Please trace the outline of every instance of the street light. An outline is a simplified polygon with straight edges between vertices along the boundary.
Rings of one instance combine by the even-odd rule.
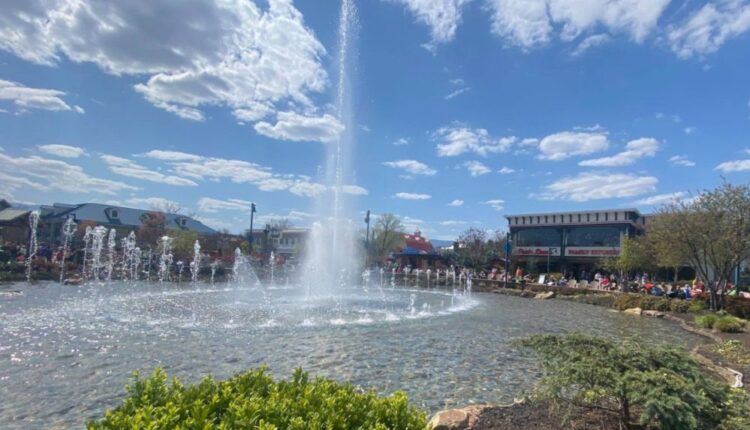
[[[252,255],[253,235],[253,229],[254,213],[256,213],[256,207],[255,203],[251,203],[251,213],[250,228],[249,243],[249,247],[250,255]]]

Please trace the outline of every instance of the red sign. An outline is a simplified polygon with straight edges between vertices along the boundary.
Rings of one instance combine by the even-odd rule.
[[[521,256],[559,256],[560,254],[560,247],[522,247],[518,246],[520,247],[515,247],[515,254]]]
[[[566,247],[565,252],[565,256],[578,257],[599,257],[620,256],[620,247]]]

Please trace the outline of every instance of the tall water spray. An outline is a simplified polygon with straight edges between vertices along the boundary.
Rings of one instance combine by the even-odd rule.
[[[27,267],[27,282],[31,282],[31,277],[33,264],[33,260],[37,253],[38,247],[37,236],[37,232],[39,217],[40,215],[38,211],[32,211],[29,215],[29,224],[30,232],[29,243],[28,256],[26,261]]]
[[[108,259],[106,267],[106,277],[107,281],[111,281],[114,269],[115,262],[116,256],[115,254],[116,250],[116,230],[113,228],[109,230],[107,246],[108,250]]]
[[[330,191],[318,199],[318,222],[313,224],[307,252],[306,273],[315,275],[315,287],[319,289],[330,289],[337,284],[345,282],[358,272],[357,267],[358,259],[353,218],[346,200],[347,192],[352,190],[350,185],[353,181],[350,163],[354,141],[351,71],[354,60],[354,44],[356,37],[356,11],[352,0],[342,0],[338,30],[336,114],[343,129],[338,138],[327,146],[325,178],[327,189]]]
[[[159,267],[158,276],[159,282],[170,281],[170,271],[173,260],[172,247],[172,243],[173,239],[166,235],[161,238],[161,249],[162,251],[159,262]]]
[[[194,253],[193,260],[191,264],[191,275],[193,283],[197,283],[198,279],[198,275],[200,270],[201,256],[201,248],[200,244],[197,239],[194,244]]]
[[[64,240],[63,241],[63,245],[62,256],[60,262],[60,277],[59,279],[61,283],[64,281],[65,269],[65,263],[70,246],[73,235],[76,230],[76,225],[73,218],[69,217],[63,225],[62,230]]]

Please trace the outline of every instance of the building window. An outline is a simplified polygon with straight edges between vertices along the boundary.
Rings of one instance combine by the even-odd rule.
[[[573,221],[573,215],[571,215],[573,214],[569,215],[569,223],[572,223]]]
[[[608,221],[608,213],[606,213],[604,214],[605,218],[605,221]]]
[[[578,214],[577,217],[577,222],[580,223],[582,219],[581,216],[581,214]]]
[[[586,214],[586,221],[589,222],[590,222],[590,214]]]
[[[619,212],[615,212],[614,215],[614,220],[617,221],[618,219]]]
[[[526,218],[524,217],[522,217],[522,224],[524,224],[525,226],[526,222]]]
[[[545,215],[545,224],[549,223],[548,222],[548,216]]]
[[[118,218],[118,211],[116,210],[112,210],[111,213],[111,218],[115,218],[114,219]]]
[[[619,247],[621,238],[621,229],[614,226],[585,226],[570,228],[566,236],[566,246],[579,247]]]
[[[562,239],[560,229],[550,228],[535,228],[531,229],[526,229],[518,231],[515,236],[515,245],[525,247],[559,247]]]
[[[598,223],[599,219],[599,213],[596,213],[595,215],[595,219]]]
[[[541,222],[541,216],[537,216],[537,224],[540,224]]]

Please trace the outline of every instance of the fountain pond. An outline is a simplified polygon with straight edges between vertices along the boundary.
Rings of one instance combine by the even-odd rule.
[[[120,402],[132,371],[150,372],[157,365],[189,382],[210,374],[220,378],[266,363],[277,376],[287,377],[296,366],[313,373],[375,389],[384,394],[405,389],[414,403],[430,410],[467,404],[509,402],[523,390],[531,388],[539,376],[533,358],[511,346],[511,340],[534,333],[579,331],[605,336],[680,344],[689,347],[700,340],[666,321],[629,317],[598,307],[562,301],[544,301],[477,293],[454,293],[449,289],[416,289],[393,287],[339,288],[335,294],[323,296],[301,286],[262,286],[258,283],[173,283],[153,284],[117,281],[106,283],[92,282],[78,287],[48,283],[3,286],[22,293],[0,296],[0,428],[78,428]]]

